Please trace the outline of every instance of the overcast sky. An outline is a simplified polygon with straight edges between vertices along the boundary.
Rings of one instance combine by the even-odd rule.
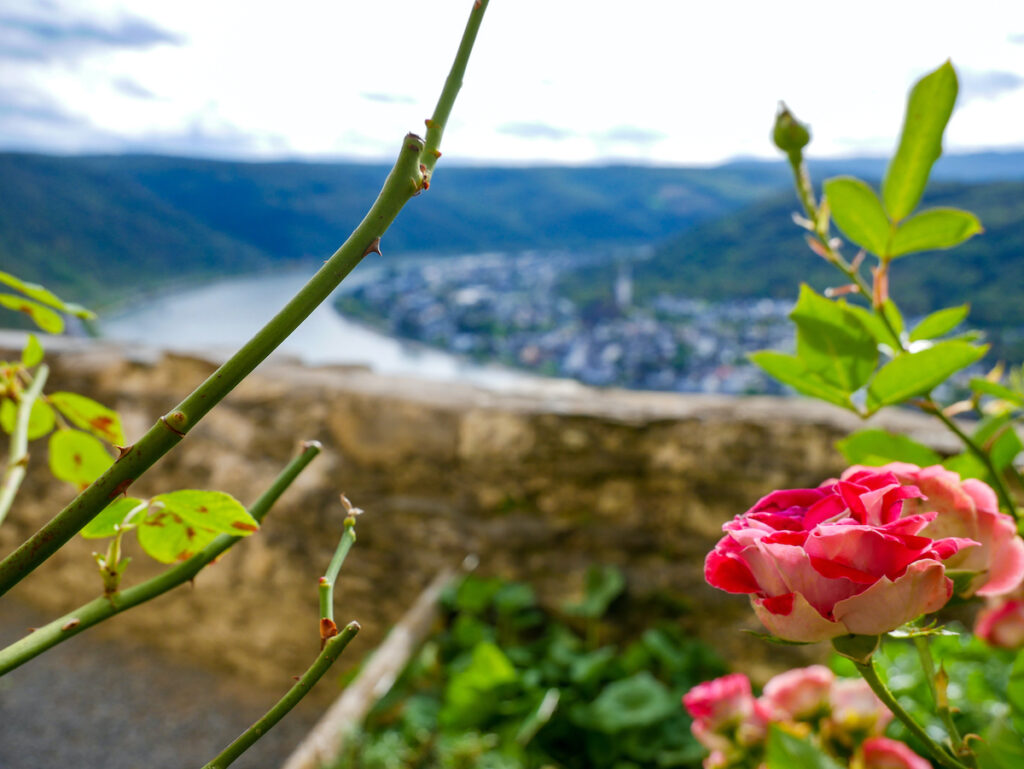
[[[947,134],[947,149],[1024,148],[1024,0],[747,1],[632,0],[492,0],[443,147],[447,158],[461,162],[593,162],[627,160],[647,163],[708,164],[739,156],[775,157],[767,136],[779,98],[813,126],[815,156],[885,154],[894,147],[907,90],[915,79],[951,56],[961,75],[960,101]],[[151,152],[251,159],[358,159],[390,161],[405,131],[422,131],[453,55],[472,0],[11,0],[0,4],[0,147],[55,152]]]

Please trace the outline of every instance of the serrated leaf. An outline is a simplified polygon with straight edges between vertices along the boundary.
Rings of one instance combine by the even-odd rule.
[[[48,396],[51,403],[75,426],[87,431],[113,445],[122,446],[125,442],[120,416],[116,412],[85,396],[69,392],[55,392]]]
[[[0,306],[25,314],[41,329],[51,334],[58,334],[62,332],[64,327],[64,322],[60,315],[52,310],[38,303],[22,297],[10,294],[0,294]]]
[[[163,563],[172,563],[185,560],[198,552],[213,540],[219,533],[209,528],[195,525],[186,521],[177,514],[151,506],[150,511],[139,525],[137,531],[140,544],[149,556]],[[150,503],[156,502],[155,497]]]
[[[910,334],[910,341],[916,341],[941,337],[955,328],[967,317],[969,310],[969,305],[964,305],[943,309],[930,314],[917,324]]]
[[[873,466],[879,466],[897,461],[910,463],[925,467],[941,463],[941,456],[932,449],[905,436],[888,432],[880,429],[863,429],[837,442],[836,446],[850,464]]]
[[[1019,406],[1024,407],[1024,394],[1015,391],[1003,385],[980,378],[972,378],[970,382],[971,388],[976,392],[991,395],[1001,399],[1006,400]]]
[[[49,433],[55,425],[55,417],[52,409],[42,400],[36,399],[33,403],[29,418],[27,437],[29,441],[35,440]],[[14,432],[16,425],[19,407],[12,400],[4,398],[0,403],[0,426],[6,433],[10,434]]]
[[[21,358],[23,367],[32,368],[42,362],[44,355],[44,351],[42,346],[37,337],[33,334],[29,334],[25,347],[22,352]]]
[[[765,760],[768,769],[841,769],[840,765],[806,737],[798,737],[786,731],[777,724],[771,724]]]
[[[5,284],[32,299],[43,304],[69,314],[85,319],[92,319],[96,317],[94,313],[77,304],[65,302],[47,289],[40,285],[24,281],[8,273],[0,271],[0,283]]]
[[[987,346],[978,347],[962,342],[946,341],[916,353],[900,355],[882,367],[868,385],[867,402],[869,412],[873,412],[884,406],[901,403],[913,397],[924,394],[943,382],[954,373],[979,360],[987,351]]]
[[[797,357],[826,383],[848,394],[857,390],[869,379],[877,364],[878,352],[874,336],[846,306],[821,297],[806,285],[801,285],[799,301],[790,315],[797,327]]]
[[[73,484],[81,488],[89,485],[107,470],[113,463],[113,459],[107,452],[100,441],[88,434],[77,430],[62,429],[54,432],[49,441],[49,461],[51,472],[55,477]]]
[[[224,533],[240,536],[246,536],[258,530],[260,525],[249,513],[244,506],[230,495],[220,491],[181,490],[155,496],[151,501],[152,505],[161,504],[164,510],[191,525],[205,528],[217,533]]]
[[[898,228],[892,240],[889,256],[896,257],[916,252],[948,249],[956,246],[984,230],[979,219],[973,213],[953,208],[934,208],[923,211],[904,221]]]
[[[90,539],[111,537],[116,534],[116,527],[123,523],[128,514],[140,506],[145,504],[142,500],[128,497],[126,498],[119,498],[105,508],[80,531],[80,535],[84,538]],[[136,517],[141,514],[137,512]]]
[[[891,219],[898,222],[908,216],[917,206],[923,194],[933,165],[942,153],[942,137],[956,100],[958,89],[957,77],[951,62],[947,61],[937,69],[917,82],[910,93],[898,148],[887,168],[882,188],[885,208]]]
[[[823,381],[819,376],[810,371],[802,360],[794,356],[773,351],[760,351],[748,355],[749,359],[771,376],[801,393],[842,407],[849,410],[856,411],[847,394]]]
[[[828,201],[834,223],[850,241],[870,252],[884,257],[887,253],[891,226],[882,204],[874,190],[866,183],[859,179],[847,175],[827,180],[824,184],[824,192]]]

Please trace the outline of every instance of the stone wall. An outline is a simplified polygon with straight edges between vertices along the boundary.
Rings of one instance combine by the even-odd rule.
[[[90,633],[129,633],[173,654],[247,675],[254,683],[271,683],[304,668],[318,644],[316,584],[333,551],[343,517],[339,491],[367,511],[337,591],[339,621],[357,618],[365,627],[356,654],[369,650],[441,566],[477,554],[482,572],[531,580],[552,605],[579,592],[586,565],[607,562],[623,567],[636,618],[667,610],[749,668],[779,650],[721,625],[754,627],[746,601],[709,589],[702,580],[702,559],[719,535],[721,523],[773,488],[816,484],[842,468],[832,443],[859,424],[853,417],[829,406],[796,399],[734,398],[599,390],[551,380],[501,394],[453,384],[391,379],[356,369],[307,369],[272,359],[206,418],[157,468],[131,488],[134,495],[150,495],[179,488],[221,489],[251,503],[304,439],[319,439],[326,449],[282,499],[261,530],[201,574],[194,584],[116,618]],[[121,411],[129,440],[138,436],[213,370],[213,363],[197,358],[89,344],[51,356],[51,390],[69,389],[89,395]],[[89,553],[97,544],[78,539],[15,589],[18,596],[57,614],[96,595],[101,584]],[[43,442],[32,447],[32,470],[18,503],[0,532],[0,547],[6,553],[65,503],[73,492],[47,477]],[[896,412],[887,424],[933,444],[943,441],[927,421]],[[159,568],[136,551],[128,581],[155,573]]]

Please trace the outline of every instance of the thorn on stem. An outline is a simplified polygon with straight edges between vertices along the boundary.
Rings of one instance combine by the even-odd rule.
[[[378,236],[367,246],[363,253],[364,257],[372,253],[376,253],[377,255],[382,256],[382,253],[380,248],[381,238]],[[319,442],[311,442],[319,447]],[[304,443],[302,448],[305,448],[308,444]]]
[[[61,626],[61,630],[66,632],[72,629],[80,624],[80,620],[77,618],[73,618]]]
[[[135,479],[127,478],[117,484],[108,496],[108,499],[112,500],[118,496],[124,494],[126,497],[126,492]]]
[[[114,445],[118,452],[118,458],[114,461],[119,461],[129,454],[133,447],[132,445],[124,446]]]
[[[326,618],[321,618],[320,623],[320,635],[321,643],[320,648],[323,649],[328,639],[338,634],[338,629],[333,620]]]
[[[170,431],[181,438],[185,438],[185,433],[173,427],[165,416],[161,416],[159,421]]]

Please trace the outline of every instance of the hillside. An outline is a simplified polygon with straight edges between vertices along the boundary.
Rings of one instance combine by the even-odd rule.
[[[793,224],[790,214],[799,207],[794,197],[787,193],[712,222],[702,224],[666,243],[650,260],[636,265],[634,276],[639,297],[668,292],[714,299],[767,296],[782,299],[794,296],[798,282],[804,281],[820,289],[841,282],[841,276],[806,247],[801,230]],[[892,289],[907,313],[920,314],[939,307],[968,301],[972,303],[971,321],[986,327],[1024,326],[1024,218],[1021,214],[1024,197],[1024,181],[972,185],[952,184],[936,185],[926,198],[926,205],[951,205],[977,212],[986,229],[984,234],[953,250],[914,256],[893,262]]]
[[[0,153],[0,267],[47,284],[81,301],[101,304],[136,288],[259,269],[284,260],[326,257],[340,244],[371,203],[388,169],[381,165],[297,163],[245,163],[148,156],[61,157]],[[511,168],[439,166],[432,189],[406,206],[384,241],[385,254],[416,250],[444,253],[567,247],[580,250],[612,244],[658,243],[678,235],[638,275],[642,290],[651,292],[662,282],[718,297],[790,291],[794,278],[817,274],[787,217],[793,206],[788,194],[774,202],[758,202],[789,189],[788,170],[779,162],[739,161],[712,168],[660,168],[632,166]],[[1013,217],[1002,187],[978,192],[980,213],[990,228],[984,244],[957,253],[973,265],[969,284],[953,275],[954,288],[967,290],[995,273],[990,254],[1010,248],[1018,236],[997,226]],[[935,177],[970,181],[1024,177],[1024,152],[944,157],[936,167]],[[884,163],[880,159],[858,158],[812,163],[815,176],[838,173],[880,174]],[[922,278],[921,301],[943,292],[950,275],[947,267],[940,277]]]

